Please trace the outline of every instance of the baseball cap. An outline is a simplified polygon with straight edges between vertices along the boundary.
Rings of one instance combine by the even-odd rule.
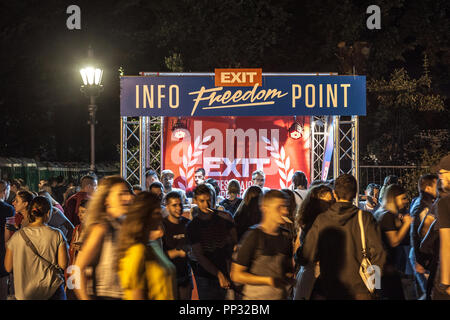
[[[172,175],[170,176],[174,177],[174,173],[169,169],[165,169],[167,170],[163,170],[161,173],[161,177],[167,175]]]
[[[440,170],[443,170],[450,171],[450,154],[447,155],[441,159],[439,163],[433,167],[433,171],[436,172]]]

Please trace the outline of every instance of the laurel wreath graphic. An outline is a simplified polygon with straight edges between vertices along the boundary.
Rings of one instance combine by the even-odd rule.
[[[278,167],[278,171],[280,175],[280,185],[281,189],[289,188],[293,174],[294,174],[294,169],[290,169],[290,157],[286,155],[284,147],[279,148],[279,144],[277,139],[273,138],[271,142],[267,137],[262,136],[263,141],[267,144],[266,149],[270,151],[270,154],[274,159]]]
[[[211,140],[211,136],[207,136],[201,140],[199,135],[195,140],[193,148],[191,143],[189,145],[187,155],[183,155],[183,167],[179,167],[179,172],[181,177],[184,181],[184,183],[178,181],[178,187],[184,190],[191,188],[194,184],[194,179],[193,177],[195,168],[193,166],[202,155],[204,150],[209,146],[204,144]]]

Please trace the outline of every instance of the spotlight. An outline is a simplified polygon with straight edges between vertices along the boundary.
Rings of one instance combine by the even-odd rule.
[[[179,119],[175,122],[172,122],[172,131],[174,135],[175,138],[180,139],[184,138],[185,137],[187,132],[188,132],[187,123],[187,121],[183,121],[181,118],[177,118]]]
[[[289,136],[294,139],[298,139],[302,137],[303,129],[301,125],[297,122],[294,122],[289,129]]]

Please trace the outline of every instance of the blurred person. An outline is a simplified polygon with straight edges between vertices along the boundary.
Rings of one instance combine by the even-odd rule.
[[[228,183],[227,188],[227,194],[228,198],[221,201],[219,204],[233,215],[234,215],[237,209],[242,201],[242,198],[239,197],[240,193],[240,186],[239,181],[235,179],[231,179]]]
[[[285,222],[281,225],[284,229],[288,230],[291,238],[291,239],[293,246],[297,236],[297,231],[294,224],[295,218],[297,214],[297,206],[295,198],[295,193],[290,189],[283,189],[280,191],[284,192],[287,198],[288,204],[288,214],[285,218]]]
[[[164,254],[160,246],[155,241],[163,235],[160,200],[156,195],[149,192],[142,192],[136,196],[129,208],[119,233],[118,258],[118,271],[120,282],[124,292],[123,297],[126,300],[172,300],[176,298],[176,272],[175,267]]]
[[[439,259],[438,266],[432,293],[432,300],[450,300],[450,195],[447,195],[450,191],[450,154],[441,159],[436,168],[440,181],[441,179],[442,188],[447,194],[445,197],[440,197],[436,205],[437,207],[437,218],[436,223],[439,230]]]
[[[48,181],[44,179],[41,179],[38,184],[38,191],[41,191],[44,185],[44,184],[48,183]]]
[[[307,193],[308,186],[308,181],[306,176],[304,172],[300,171],[296,171],[293,175],[292,180],[292,187],[295,195],[295,199],[297,206],[297,210],[299,209],[302,202],[305,198]]]
[[[123,218],[127,212],[129,205],[133,198],[131,187],[128,182],[119,176],[109,176],[101,179],[98,189],[89,201],[84,229],[85,229],[82,241],[83,245],[81,250],[78,255],[74,265],[79,267],[80,273],[80,287],[74,290],[79,300],[84,300],[96,299],[99,300],[114,300],[121,299],[123,294],[117,273],[117,249],[119,245],[118,236]],[[88,292],[87,281],[85,273],[88,267],[92,267],[93,271],[93,283],[91,296]]]
[[[161,182],[157,181],[158,182],[154,182],[149,186],[148,191],[156,195],[160,200],[161,201],[163,200],[164,192],[164,187]]]
[[[47,224],[50,226],[58,229],[62,232],[66,239],[71,239],[74,228],[73,224],[69,221],[62,211],[56,206],[53,205],[54,203],[58,204],[51,196],[48,192],[44,191],[40,191],[38,194],[41,196],[47,197],[52,204],[52,207]]]
[[[85,175],[80,179],[80,183],[81,187],[79,192],[67,199],[64,210],[66,217],[71,221],[72,225],[76,225],[80,224],[78,216],[78,211],[79,205],[82,200],[89,199],[96,190],[97,188],[97,178],[89,175]]]
[[[437,197],[437,185],[438,175],[426,174],[419,177],[418,186],[419,196],[413,200],[410,209],[410,214],[413,219],[410,229],[410,238],[411,248],[409,254],[409,258],[411,263],[414,268],[414,273],[416,281],[423,297],[424,298],[426,294],[426,286],[425,267],[417,261],[422,261],[421,252],[419,249],[424,236],[419,231],[419,226],[426,220],[427,214],[431,212],[433,204]]]
[[[64,177],[60,175],[55,179],[56,181],[56,185],[52,187],[52,197],[60,204],[64,204],[64,193],[66,192],[67,188],[64,183]],[[60,210],[64,212],[61,206]]]
[[[259,200],[262,195],[262,189],[258,186],[250,186],[244,193],[243,200],[237,209],[234,217],[234,221],[236,226],[237,234],[238,242],[245,232],[252,226],[260,223],[262,214],[259,205]]]
[[[373,214],[378,208],[379,206],[378,197],[380,189],[380,186],[374,183],[371,183],[366,187],[365,191],[365,195],[360,199],[364,201],[359,201],[359,208],[365,211],[369,212]]]
[[[381,207],[373,214],[380,227],[382,237],[387,253],[387,257],[381,282],[382,289],[381,294],[384,299],[395,300],[406,300],[403,288],[402,279],[406,279],[405,273],[409,262],[408,256],[410,244],[409,230],[413,219],[407,212],[408,201],[406,192],[399,184],[391,184],[385,190],[384,195],[381,203]]]
[[[197,186],[206,182],[205,180],[206,178],[206,172],[204,168],[196,168],[194,174],[194,186],[190,188],[186,189],[186,197],[191,198],[194,196],[193,191]]]
[[[295,257],[295,261],[298,267],[301,263],[300,257],[301,253],[301,247],[304,243],[307,234],[318,215],[328,210],[335,201],[333,194],[333,191],[329,186],[321,184],[311,187],[308,192],[301,205],[295,220],[295,224],[298,236],[294,245]],[[294,293],[294,300],[308,300],[312,298],[317,298],[320,294],[320,282],[316,280],[320,274],[320,267],[319,263],[310,263],[305,266],[301,266],[297,272],[296,281],[297,281]],[[315,292],[315,296],[311,297],[313,292]]]
[[[186,227],[190,220],[182,216],[183,210],[181,195],[177,192],[172,191],[166,195],[165,199],[168,216],[163,219],[164,235],[162,239],[164,251],[176,268],[177,296],[179,300],[191,300],[193,287],[190,264],[188,256],[189,249],[186,238]]]
[[[278,190],[271,190],[263,195],[261,202],[262,219],[260,224],[252,227],[244,236],[237,252],[237,256],[232,265],[231,272],[231,279],[235,282],[244,284],[243,295],[243,300],[278,300],[287,299],[288,295],[289,289],[293,281],[292,244],[290,240],[289,232],[281,227],[289,213],[288,206],[289,206],[286,194]]]
[[[232,285],[229,275],[229,271],[233,249],[237,241],[236,229],[232,220],[230,222],[229,216],[213,210],[214,206],[211,191],[206,184],[202,184],[194,189],[194,200],[199,210],[197,215],[187,224],[186,234],[188,242],[192,249],[192,266],[197,286],[198,295],[200,300],[225,300],[227,289],[231,289]]]
[[[449,196],[450,192],[446,192],[442,187],[442,180],[438,179],[437,186],[437,198],[433,204],[431,211],[428,212],[418,228],[418,232],[423,238],[419,247],[420,254],[416,256],[416,261],[428,271],[429,275],[426,284],[426,300],[432,300],[432,294],[436,280],[436,275],[438,270],[440,246],[439,230],[439,226],[436,222],[437,210],[437,205],[440,199]]]
[[[134,194],[136,195],[143,191],[141,186],[139,185],[133,185],[132,188]]]
[[[73,232],[70,243],[69,250],[69,266],[74,264],[78,254],[81,249],[83,232],[84,230],[84,224],[87,211],[88,204],[88,200],[86,199],[81,201],[79,206],[78,215],[80,222],[80,224],[76,226]],[[66,287],[66,293],[68,300],[76,300],[76,296],[73,290]],[[65,274],[66,282],[69,276],[67,273]]]
[[[381,271],[386,257],[379,231],[373,215],[360,209],[352,204],[357,194],[357,181],[352,175],[342,174],[335,181],[335,188],[333,192],[336,202],[326,211],[317,216],[306,236],[300,255],[302,265],[320,263],[320,275],[318,279],[320,283],[320,293],[328,300],[370,300],[375,298],[370,292],[363,281],[359,273],[361,262],[363,258],[363,252],[361,240],[361,231],[359,225],[359,215],[361,215],[368,255],[372,265],[379,266]]]
[[[270,188],[264,187],[265,181],[265,175],[264,171],[260,170],[255,170],[252,174],[252,181],[253,185],[256,185],[260,187],[263,192],[264,193],[270,191]]]
[[[180,193],[182,197],[183,206],[184,205],[186,204],[186,196],[185,192],[181,189],[173,187],[174,179],[174,175],[172,171],[168,169],[161,171],[161,181],[164,187],[164,196],[171,191],[176,191]]]
[[[6,300],[8,293],[8,283],[9,275],[4,266],[4,261],[6,248],[5,247],[5,243],[9,238],[8,233],[10,232],[7,228],[7,220],[12,218],[13,220],[15,215],[15,211],[14,207],[5,202],[9,196],[10,188],[9,183],[3,180],[0,180],[0,300]]]
[[[146,184],[145,186],[147,191],[151,191],[150,190],[149,188],[151,184],[155,182],[159,182],[158,176],[156,172],[152,170],[149,170],[146,174]]]
[[[52,209],[50,201],[46,197],[38,196],[31,201],[28,213],[29,224],[14,234],[8,242],[5,259],[5,269],[9,272],[13,272],[14,276],[14,284],[15,298],[19,300],[66,300],[66,296],[64,290],[64,270],[67,266],[68,259],[67,244],[63,234],[57,229],[50,227],[46,224]]]
[[[385,191],[388,186],[394,184],[398,184],[399,182],[399,180],[397,176],[395,175],[389,175],[385,177],[383,185],[379,193],[379,202],[381,202],[383,198],[384,194]]]
[[[310,189],[315,186],[317,186],[323,184],[327,184],[327,182],[325,181],[319,180],[316,180],[312,181],[309,187],[309,189]]]
[[[69,186],[64,194],[63,208],[65,208],[68,199],[75,194],[80,191],[80,187],[76,186],[71,186],[70,188]],[[41,191],[41,190],[42,189],[38,190]]]
[[[9,190],[9,195],[7,199],[5,200],[8,204],[12,205],[12,201],[13,202],[18,191],[21,190],[22,186],[19,180],[18,179],[14,179],[10,182],[9,186],[10,186]]]
[[[215,203],[216,207],[222,207],[221,211],[222,210],[224,210],[223,206],[220,205],[220,201],[221,202],[226,199],[220,195],[220,188],[218,184],[217,180],[216,180],[212,178],[208,178],[205,183],[207,183],[211,185],[214,189],[215,195]]]

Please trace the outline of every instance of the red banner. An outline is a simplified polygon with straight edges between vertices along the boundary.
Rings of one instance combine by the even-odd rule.
[[[301,124],[303,128],[302,138],[297,139],[289,138],[289,128],[294,122],[294,117],[198,117],[186,118],[188,130],[183,138],[177,140],[172,129],[178,118],[165,117],[163,127],[163,169],[170,169],[175,173],[174,187],[185,189],[194,187],[194,171],[202,166],[206,171],[206,178],[213,178],[218,181],[222,196],[226,196],[227,184],[230,179],[236,179],[240,181],[242,194],[252,184],[251,177],[252,172],[258,169],[263,170],[266,176],[265,187],[280,189],[290,187],[293,173],[298,170],[303,171],[308,178],[310,174],[310,132],[309,117],[297,117],[297,122]]]

